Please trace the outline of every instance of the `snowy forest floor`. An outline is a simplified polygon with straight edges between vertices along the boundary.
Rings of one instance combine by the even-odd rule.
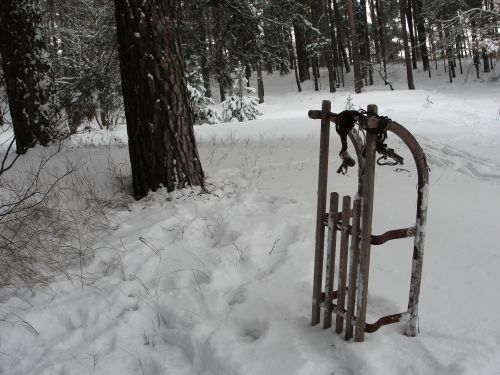
[[[0,375],[20,375],[233,374],[313,375],[382,374],[500,374],[500,295],[500,247],[498,240],[500,201],[500,84],[492,74],[477,82],[470,67],[450,85],[444,72],[429,80],[424,72],[418,72],[415,91],[405,90],[405,70],[402,65],[393,67],[392,76],[396,92],[379,83],[358,96],[346,90],[328,94],[324,75],[322,91],[314,93],[308,81],[302,93],[295,92],[294,75],[266,77],[266,103],[260,107],[265,116],[252,122],[196,126],[200,155],[209,183],[210,194],[201,194],[195,189],[168,194],[161,190],[136,203],[122,194],[120,200],[108,213],[112,224],[107,231],[95,233],[94,254],[82,270],[75,266],[73,279],[58,279],[34,296],[23,290],[0,299]],[[310,326],[319,135],[319,122],[307,119],[308,109],[320,109],[322,99],[331,99],[333,112],[344,110],[348,97],[356,109],[377,103],[380,112],[412,130],[426,152],[431,170],[428,218],[420,308],[420,333],[415,339],[402,336],[403,324],[394,324],[367,335],[365,343],[346,343],[332,331]],[[413,241],[398,240],[372,250],[368,320],[406,310]],[[392,136],[386,142],[408,161],[403,167],[377,167],[376,177],[374,233],[414,225],[416,173],[408,151]],[[99,187],[116,185],[116,180],[130,182],[125,128],[77,135],[55,158],[79,160]],[[345,176],[337,175],[339,139],[332,133],[329,190],[354,195],[356,188],[356,167]],[[25,158],[36,158],[46,150],[37,149]],[[105,172],[111,164],[115,174]]]

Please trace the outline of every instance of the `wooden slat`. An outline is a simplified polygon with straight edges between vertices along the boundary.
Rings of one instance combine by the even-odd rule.
[[[356,311],[356,320],[355,341],[364,341],[367,304],[369,272],[372,226],[375,166],[376,163],[375,158],[377,135],[367,131],[365,149],[365,163],[363,177],[363,191],[361,205],[362,214],[361,229],[360,262],[357,286]],[[376,128],[378,124],[378,119],[370,117],[368,120],[368,128]],[[368,106],[368,112],[377,113],[377,106]]]
[[[337,311],[341,312],[344,310],[345,304],[348,258],[348,253],[349,235],[348,230],[351,213],[351,196],[344,196],[343,201],[341,233],[339,260],[339,272],[337,304]],[[336,325],[335,329],[336,333],[341,333],[343,329],[343,324],[344,318],[339,314],[336,315]]]
[[[356,286],[359,261],[359,239],[358,232],[359,234],[360,217],[361,203],[360,199],[355,199],[353,205],[353,217],[350,252],[350,262],[349,277],[346,319],[345,340],[349,340],[353,335],[353,328],[352,321],[354,314],[356,291]]]
[[[313,292],[312,305],[311,324],[316,326],[320,321],[320,303],[322,288],[322,280],[324,249],[324,236],[325,228],[323,224],[323,216],[326,206],[328,171],[329,141],[330,133],[330,125],[329,116],[331,108],[331,102],[325,99],[322,103],[320,149],[319,160],[318,183],[317,215],[316,224],[315,251],[314,276],[313,281]]]
[[[323,323],[323,328],[330,328],[332,319],[332,308],[335,264],[336,252],[336,243],[337,233],[336,228],[338,220],[337,212],[338,210],[339,197],[338,193],[334,192],[330,194],[330,208],[328,229],[327,246],[326,271],[325,274],[325,305]]]

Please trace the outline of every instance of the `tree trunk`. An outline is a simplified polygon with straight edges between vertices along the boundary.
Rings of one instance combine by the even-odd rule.
[[[305,33],[303,25],[298,21],[294,21],[294,26],[293,24],[295,39],[295,43],[297,54],[297,62],[299,74],[300,82],[303,82],[310,79],[309,71],[307,63],[307,57],[305,41]]]
[[[402,35],[404,51],[405,59],[407,74],[408,87],[410,90],[415,89],[413,78],[410,50],[408,42],[408,38],[406,26],[406,0],[399,0],[400,10],[400,15],[402,30]]]
[[[0,0],[0,50],[10,111],[16,143],[17,153],[24,153],[38,142],[42,145],[46,145],[52,140],[58,137],[58,133],[56,129],[56,114],[58,110],[56,93],[52,69],[49,61],[45,42],[41,28],[42,21],[40,4],[38,0]]]
[[[411,51],[412,65],[413,69],[417,69],[417,52],[413,23],[412,0],[409,0],[407,4],[407,10],[406,14],[407,18],[408,26],[410,37]]]
[[[417,34],[420,47],[420,53],[421,53],[423,69],[428,70],[430,69],[429,56],[426,43],[426,29],[425,27],[424,18],[422,14],[422,10],[423,4],[422,0],[416,0],[416,5],[415,14],[416,24],[418,32]]]
[[[379,38],[377,30],[378,30],[378,22],[377,17],[375,10],[375,5],[374,0],[369,0],[370,13],[371,17],[372,33],[372,39],[374,40],[375,58],[376,63],[379,64],[381,63],[380,55]]]
[[[337,37],[335,33],[334,20],[332,6],[332,1],[328,0],[327,5],[327,10],[329,27],[330,35],[330,47],[332,52],[333,58],[333,64],[335,71],[334,76],[338,88],[340,83],[338,83],[339,79],[337,71],[337,67],[339,66],[339,58],[337,46]],[[342,69],[342,66],[339,67]]]
[[[487,53],[485,48],[483,48],[482,51],[483,64],[484,72],[486,73],[490,72],[490,66],[489,57]]]
[[[219,88],[220,98],[221,102],[225,101],[225,91],[226,87],[230,84],[230,80],[227,74],[226,69],[226,59],[224,55],[224,37],[222,29],[222,20],[223,16],[222,11],[222,7],[219,3],[214,11],[216,20],[215,21],[215,60],[215,72],[219,84]]]
[[[321,8],[319,2],[322,0],[310,0],[311,17],[311,21],[312,25],[315,29],[319,29],[319,19],[321,15]],[[312,59],[314,86],[315,91],[319,91],[319,48],[315,50]],[[310,43],[318,44],[321,35],[315,33],[310,39]]]
[[[375,0],[375,5],[377,16],[377,28],[379,37],[381,53],[385,82],[387,82],[387,62],[386,45],[385,41],[384,22],[384,15],[382,5],[379,0]]]
[[[343,41],[342,27],[340,26],[343,22],[338,6],[337,0],[332,0],[335,18],[336,19],[337,31],[337,38],[339,50],[344,64],[346,73],[350,73],[351,69],[349,63]]]
[[[354,75],[354,79],[355,93],[360,93],[363,86],[361,74],[360,63],[360,58],[359,54],[355,22],[353,4],[352,0],[347,0],[347,9],[349,21],[351,36],[352,53],[353,61]]]
[[[336,92],[336,79],[333,61],[331,43],[329,44],[325,43],[322,51],[328,71],[329,83],[329,92]],[[327,0],[316,0],[321,2],[319,3],[322,14],[318,25],[323,37],[327,39],[332,36],[330,32],[331,28],[329,21],[327,9]]]
[[[163,185],[169,191],[194,185],[203,187],[204,175],[198,154],[193,130],[194,116],[190,107],[178,33],[175,26],[176,18],[175,0],[115,0],[119,54],[127,127],[134,193],[136,198],[144,197],[150,190],[155,191]]]
[[[200,19],[198,25],[200,33],[200,39],[204,41],[202,45],[203,51],[200,53],[201,57],[200,61],[202,73],[203,83],[205,90],[205,96],[211,98],[212,96],[211,86],[210,79],[210,69],[208,61],[208,53],[207,47],[209,48],[211,47],[207,46],[208,34],[206,25],[207,21],[205,13],[201,7],[199,15]]]
[[[301,92],[302,90],[300,82],[300,79],[298,71],[298,66],[296,58],[292,41],[292,35],[290,30],[290,39],[289,37],[290,43],[290,56],[291,58],[294,71],[298,92]]]
[[[258,92],[259,104],[265,103],[264,102],[264,87],[262,75],[262,67],[261,62],[258,62],[256,68],[257,80],[258,88]]]
[[[361,21],[363,33],[362,54],[362,66],[364,71],[363,75],[365,78],[365,84],[366,82],[366,76],[368,73],[368,81],[369,85],[373,85],[373,71],[371,61],[371,56],[369,36],[367,17],[366,0],[361,0],[360,4],[361,6]]]

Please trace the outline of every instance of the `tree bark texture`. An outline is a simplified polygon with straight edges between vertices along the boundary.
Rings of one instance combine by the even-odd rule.
[[[56,128],[57,98],[51,65],[41,27],[42,21],[40,5],[38,0],[0,0],[0,50],[10,111],[16,143],[17,153],[24,153],[38,142],[43,145],[47,145],[51,140],[57,138],[58,134]]]
[[[150,190],[155,191],[163,185],[169,191],[194,185],[203,186],[204,175],[197,151],[193,128],[194,118],[189,102],[179,39],[175,24],[176,19],[175,0],[115,0],[120,62],[130,156],[132,171],[134,194],[137,198],[145,196]]]

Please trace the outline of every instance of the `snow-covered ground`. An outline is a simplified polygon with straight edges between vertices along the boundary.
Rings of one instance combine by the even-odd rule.
[[[34,296],[26,291],[0,300],[0,375],[162,374],[240,375],[346,374],[500,374],[500,271],[500,247],[498,240],[500,201],[500,83],[493,80],[477,83],[470,68],[451,85],[444,74],[429,81],[421,71],[416,81],[417,91],[406,91],[402,65],[393,72],[395,92],[382,85],[371,87],[358,96],[346,90],[333,94],[327,92],[325,75],[322,92],[314,93],[307,82],[302,93],[295,93],[293,75],[266,79],[266,103],[260,107],[265,116],[254,122],[196,126],[200,156],[209,181],[210,195],[188,190],[169,195],[161,190],[140,201],[119,206],[110,213],[116,226],[98,236],[95,256],[83,271],[82,280],[59,280]],[[412,130],[426,152],[431,170],[427,232],[420,304],[420,334],[414,339],[402,335],[403,324],[389,325],[366,337],[365,343],[345,342],[331,330],[310,326],[310,320],[319,139],[319,122],[307,119],[307,110],[320,108],[322,99],[332,100],[332,111],[342,111],[349,100],[357,109],[373,102],[379,106],[379,111]],[[413,241],[400,240],[372,249],[368,320],[406,310]],[[386,142],[408,161],[404,167],[378,167],[376,174],[374,233],[414,225],[416,173],[408,151],[392,136]],[[106,160],[127,169],[126,129],[120,128],[111,133],[82,134],[60,154],[62,158],[74,155],[101,167]],[[340,163],[337,154],[341,143],[333,132],[330,165],[329,190],[353,195],[357,186],[355,167],[345,176],[334,174]]]

